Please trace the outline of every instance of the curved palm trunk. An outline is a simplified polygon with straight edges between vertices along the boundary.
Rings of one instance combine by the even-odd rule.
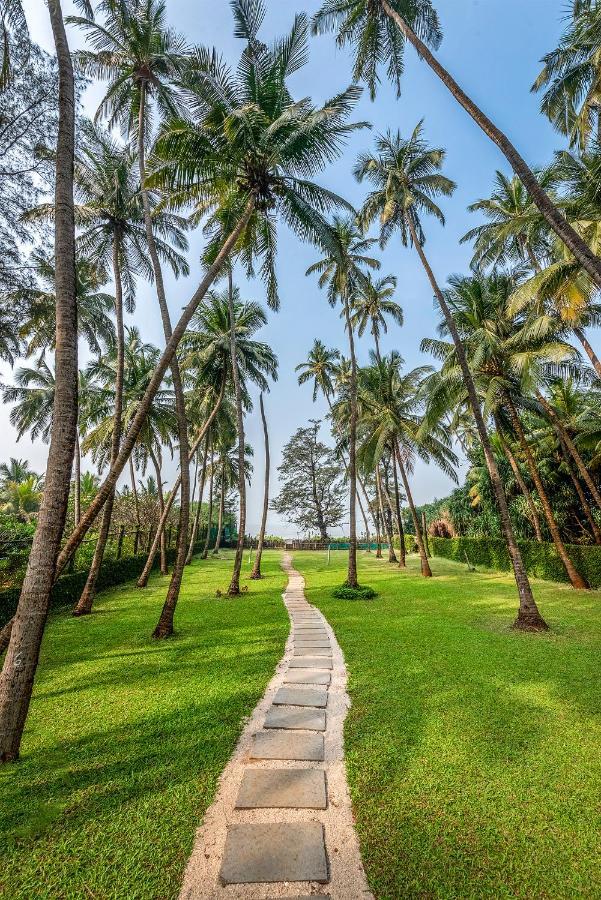
[[[149,447],[149,454],[154,466],[157,483],[157,490],[159,502],[159,516],[162,518],[165,506],[160,460],[151,447]],[[165,529],[162,529],[160,543],[160,569],[161,575],[168,575],[166,536]]]
[[[397,525],[399,536],[399,561],[398,565],[402,568],[406,567],[406,550],[404,536],[404,528],[403,528],[398,484],[397,467],[395,455],[393,450],[391,457],[395,498],[395,506]]]
[[[394,448],[397,462],[403,483],[414,526],[421,562],[421,574],[425,577],[432,577],[432,572],[429,563],[420,525],[411,492],[405,467],[402,460],[398,444],[395,442]]]
[[[422,530],[427,557],[431,558],[432,554],[430,549],[428,533],[426,515],[424,510],[422,510],[421,519],[422,526]]]
[[[207,559],[209,546],[213,515],[214,474],[214,468],[213,449],[211,446],[210,457],[209,495],[205,542],[202,554],[201,555],[201,559]]]
[[[235,397],[238,444],[238,468],[239,512],[238,535],[234,563],[231,580],[227,592],[228,596],[235,596],[240,594],[240,576],[243,558],[245,532],[246,524],[246,489],[244,421],[240,381],[237,357],[235,325],[235,313],[233,301],[233,282],[231,265],[228,271],[228,301],[230,320],[230,346]]]
[[[578,471],[589,490],[598,508],[601,509],[601,495],[586,466],[577,448],[556,412],[541,393],[537,392],[536,396],[543,407],[549,419],[559,434],[563,443],[567,449],[569,454],[576,465]]]
[[[505,441],[498,419],[495,416],[495,425],[501,446],[513,472],[520,490],[525,498],[529,509],[537,541],[542,542],[543,540],[540,522],[532,494],[523,478],[516,460],[510,448]]]
[[[51,589],[67,512],[78,416],[78,366],[73,187],[75,124],[75,103],[73,69],[59,0],[47,0],[59,69],[58,130],[56,157],[55,205],[55,281],[56,303],[55,390],[51,436],[43,496],[26,572],[0,679],[0,763],[15,760],[19,754],[22,735],[26,720],[47,616]]]
[[[581,328],[574,328],[573,332],[580,342],[595,370],[597,376],[601,377],[601,362],[595,353],[584,332]]]
[[[263,428],[264,440],[265,464],[264,487],[263,507],[262,516],[255,559],[250,579],[262,579],[261,566],[261,561],[267,518],[269,502],[270,458],[269,439],[263,399],[263,394],[261,391],[259,401]]]
[[[129,459],[130,479],[134,503],[136,523],[139,530],[141,527],[141,523],[138,497],[135,473],[135,469],[132,455]]]
[[[511,398],[506,393],[503,398],[508,411],[509,416],[523,452],[533,482],[537,490],[553,542],[571,583],[574,588],[581,589],[589,588],[586,582],[577,571],[568,554],[563,543],[552,509],[529,444],[526,438],[521,422]]]
[[[560,437],[560,441],[562,448],[562,454],[572,483],[579,500],[592,533],[595,544],[601,545],[601,531],[594,519],[591,509],[581,485],[572,468],[569,454]]]
[[[127,433],[123,439],[119,456],[89,507],[83,515],[79,526],[67,540],[56,562],[54,578],[58,577],[80,544],[101,510],[122,472],[135,445],[151,405],[180,342],[195,312],[218,275],[252,216],[255,206],[255,198],[251,196],[240,219],[226,240],[186,306],[160,359],[137,409]]]
[[[120,243],[119,236],[115,235],[112,251],[113,274],[115,289],[116,370],[115,375],[115,405],[111,443],[110,465],[114,464],[120,450],[123,398],[124,372],[124,333],[122,281],[120,263]],[[77,617],[90,614],[96,593],[96,587],[102,564],[109,534],[115,495],[115,487],[104,506],[100,529],[86,583],[72,614]],[[136,517],[138,528],[140,524],[137,498],[137,494],[134,494],[136,506]],[[133,490],[135,490],[135,480],[132,475]]]
[[[525,187],[548,225],[565,244],[592,279],[598,288],[601,288],[601,260],[596,256],[568,222],[546,193],[527,164],[507,137],[470,98],[424,44],[398,12],[391,7],[387,0],[380,0],[386,15],[394,22],[405,37],[445,85],[457,101],[466,111],[486,135],[498,146]]]
[[[346,324],[348,335],[351,364],[350,391],[349,454],[349,489],[350,493],[349,508],[349,548],[348,567],[346,585],[352,588],[358,587],[357,564],[356,509],[357,478],[356,473],[356,450],[358,411],[357,406],[357,367],[356,362],[353,331],[351,321],[348,297],[345,292],[343,299]]]
[[[142,588],[147,586],[149,576],[153,566],[160,540],[164,533],[167,521],[180,485],[180,474],[178,474],[166,503],[142,573],[138,579],[137,586]],[[224,395],[226,378],[223,378],[218,398],[209,416],[197,434],[190,451],[189,460],[191,462],[203,439],[209,432],[210,427],[220,407]],[[185,561],[190,562],[192,555],[189,550]]]
[[[191,564],[194,552],[194,547],[196,543],[202,511],[202,503],[204,492],[209,444],[209,432],[206,439],[200,478],[198,499],[197,506],[194,518],[192,532],[188,549],[188,553],[186,559],[186,565]]]
[[[220,497],[219,501],[217,531],[215,543],[213,550],[213,555],[217,555],[221,545],[221,540],[223,525],[225,501],[225,481],[224,476],[223,465],[222,463],[221,472]]]
[[[517,543],[511,522],[505,493],[484,420],[475,386],[463,346],[452,315],[416,234],[412,220],[408,216],[408,224],[413,242],[427,275],[444,317],[453,341],[457,358],[477,429],[498,508],[503,533],[511,560],[519,598],[519,608],[514,627],[527,630],[547,630],[548,626],[541,615],[535,602],[520,550]]]

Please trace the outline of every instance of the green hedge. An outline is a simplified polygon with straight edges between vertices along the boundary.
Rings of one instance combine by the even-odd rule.
[[[124,557],[119,560],[109,560],[101,566],[97,584],[97,592],[137,579],[142,572],[147,559],[147,553]],[[74,606],[79,598],[87,579],[88,571],[77,571],[61,576],[54,585],[51,594],[50,609]],[[21,587],[14,587],[0,591],[0,628],[15,614]],[[167,550],[167,561],[172,565],[176,555],[176,547]],[[160,554],[156,553],[153,570],[160,566]],[[195,545],[195,552],[199,552],[204,545],[204,541]]]
[[[505,542],[500,539],[482,539],[462,537],[450,538],[430,537],[429,541],[433,555],[471,564],[501,571],[511,571],[511,563]],[[568,577],[553,544],[532,541],[520,540],[519,544],[528,574],[543,579],[558,582],[568,582]],[[587,581],[591,588],[601,588],[601,546],[566,545],[566,549],[576,568]]]

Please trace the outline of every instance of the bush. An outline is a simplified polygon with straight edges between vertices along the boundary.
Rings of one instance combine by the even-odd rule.
[[[364,599],[364,600],[376,598],[377,594],[376,591],[372,588],[368,586],[361,586],[354,588],[343,585],[332,592],[332,596],[337,599],[348,600]]]
[[[120,560],[112,559],[103,562],[97,582],[97,592],[137,579],[143,570],[148,555],[144,553],[133,556],[122,557]],[[53,587],[50,599],[50,610],[74,606],[79,598],[87,579],[88,571],[77,571],[60,576]],[[0,591],[0,629],[16,612],[21,587],[17,586]],[[167,550],[167,559],[170,565],[174,562],[176,555],[176,547]],[[156,554],[153,570],[160,566],[160,554]],[[196,543],[195,553],[202,549],[205,541]]]
[[[504,571],[511,571],[511,561],[504,541],[500,539],[458,537],[454,538],[429,537],[433,555],[443,557],[468,564]],[[519,540],[518,542],[528,574],[546,580],[565,583],[569,581],[562,563],[552,543],[541,543],[533,541]],[[576,568],[587,581],[591,588],[601,588],[601,546],[566,545],[566,549]]]

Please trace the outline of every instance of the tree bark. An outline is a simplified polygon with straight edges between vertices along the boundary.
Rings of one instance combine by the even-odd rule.
[[[141,525],[139,505],[136,481],[134,464],[132,455],[130,455],[129,461],[130,479],[134,503],[136,522],[137,528],[140,529]]]
[[[137,586],[142,588],[147,586],[149,576],[153,566],[160,539],[165,529],[167,521],[180,486],[180,474],[178,474],[168,498],[152,544],[143,571],[138,579]],[[218,398],[209,416],[197,434],[190,450],[189,458],[190,462],[208,431],[220,407],[225,392],[225,378],[224,376]],[[191,554],[189,556],[191,562]]]
[[[521,473],[517,462],[511,450],[504,439],[499,422],[495,417],[495,425],[501,446],[513,472],[517,483],[522,493],[526,500],[530,513],[537,541],[542,542],[543,538],[537,510],[531,493]]]
[[[262,579],[261,566],[261,560],[266,527],[269,503],[270,460],[269,437],[263,399],[263,394],[261,391],[259,400],[264,439],[265,466],[263,508],[255,559],[250,579]]]
[[[379,486],[383,520],[389,546],[388,551],[388,561],[395,564],[398,562],[394,548],[393,541],[392,518],[392,508],[386,485],[383,483],[381,474],[378,467],[377,475]],[[388,503],[384,509],[384,497]]]
[[[0,762],[4,763],[18,758],[45,626],[58,553],[66,519],[78,416],[78,366],[73,183],[75,124],[75,104],[73,69],[59,0],[47,0],[59,69],[58,132],[56,155],[55,207],[55,284],[56,302],[55,393],[50,443],[43,496],[26,572],[0,679]]]
[[[78,526],[81,516],[81,455],[79,437],[76,429],[76,434],[74,460],[74,465],[73,469],[74,473],[74,527]]]
[[[429,543],[427,526],[426,515],[424,510],[422,510],[421,518],[422,520],[422,532],[423,530],[425,548],[428,558],[431,558],[432,554],[431,553]]]
[[[202,514],[202,503],[204,491],[209,443],[210,432],[208,432],[206,438],[202,464],[197,507],[194,518],[192,532],[188,549],[188,554],[186,558],[186,565],[191,564],[194,552],[194,548],[199,528],[200,518]]]
[[[416,538],[421,560],[421,574],[425,577],[432,577],[432,572],[429,563],[419,521],[410,488],[406,471],[397,442],[395,441],[394,449],[399,469],[403,483],[415,530]]]
[[[237,356],[235,312],[233,298],[233,279],[231,265],[228,270],[228,301],[230,320],[230,347],[235,400],[238,443],[238,467],[239,517],[237,543],[231,580],[227,592],[227,596],[236,596],[240,594],[240,576],[243,558],[246,521],[246,486],[244,418]]]
[[[408,224],[413,242],[427,275],[444,317],[452,339],[475,422],[498,507],[502,530],[512,563],[519,599],[518,615],[514,623],[515,628],[526,630],[548,630],[548,626],[541,615],[534,599],[528,577],[512,526],[505,493],[484,420],[475,386],[467,360],[464,348],[451,313],[417,236],[412,220],[408,216]]]
[[[218,512],[218,516],[217,531],[215,543],[213,550],[213,555],[217,555],[221,545],[221,539],[223,524],[225,501],[225,477],[223,461],[222,459],[221,473],[220,494]]]
[[[113,274],[115,289],[116,368],[115,373],[115,406],[113,418],[113,430],[111,441],[110,465],[114,464],[120,448],[122,419],[124,372],[124,334],[122,282],[120,262],[121,249],[119,236],[115,233],[112,251]],[[102,564],[111,524],[115,493],[114,488],[104,508],[99,535],[97,540],[91,565],[84,588],[71,614],[76,617],[90,614],[96,593],[96,587]],[[137,500],[137,495],[135,495],[137,525],[140,526]],[[135,479],[132,487],[135,491]]]
[[[533,482],[537,490],[553,542],[571,583],[575,589],[585,589],[589,587],[586,582],[576,569],[565,548],[548,497],[541,479],[529,444],[526,438],[521,422],[511,398],[505,393],[503,399],[508,411],[511,422],[520,444]]]
[[[380,0],[386,15],[394,22],[405,37],[440,79],[458,102],[487,136],[498,146],[521,181],[549,226],[565,244],[592,279],[598,288],[601,288],[601,262],[550,199],[525,161],[508,138],[469,97],[419,38],[399,13],[394,10],[386,0]]]
[[[209,493],[208,511],[207,516],[207,528],[204,547],[201,555],[201,559],[207,559],[210,540],[210,536],[212,524],[213,512],[213,500],[214,478],[214,468],[213,447],[211,444],[210,457]]]
[[[255,207],[254,197],[250,196],[242,217],[224,243],[215,260],[209,268],[184,310],[162,355],[133,418],[129,429],[123,440],[119,455],[93,501],[82,517],[80,524],[67,541],[57,560],[55,578],[59,575],[83,539],[102,508],[128,460],[144,422],[153,399],[162,382],[167,369],[191,319],[222,268],[251,217]]]
[[[159,504],[159,516],[161,519],[164,512],[165,504],[162,480],[162,476],[160,460],[150,445],[148,451],[154,466],[157,483],[157,489]],[[166,536],[164,527],[161,532],[160,545],[160,571],[163,576],[168,574]]]
[[[595,353],[584,332],[581,328],[575,327],[573,330],[575,334],[589,358],[593,366],[598,377],[601,377],[601,362]]]
[[[357,398],[357,369],[354,342],[354,336],[351,321],[348,297],[346,291],[343,297],[344,311],[348,335],[351,364],[350,389],[349,453],[349,489],[350,493],[349,506],[349,546],[348,567],[346,585],[352,588],[358,587],[357,560],[356,511],[356,493],[357,489],[356,462],[357,424],[358,419]]]
[[[356,493],[357,500],[365,526],[367,545],[367,552],[371,552],[370,543],[370,531],[368,517],[361,499],[361,492],[363,492],[364,499],[369,509],[369,501],[365,487],[359,474],[357,471],[357,482],[361,490]],[[340,451],[347,476],[349,478],[349,466],[342,448]],[[325,395],[331,415],[333,409],[329,395]],[[339,432],[332,417],[332,426],[335,433]]]
[[[395,497],[395,507],[399,537],[399,567],[403,568],[406,567],[406,550],[404,536],[404,528],[403,528],[398,484],[397,467],[395,455],[393,450],[391,457],[392,461],[393,478]]]
[[[4,653],[7,648],[9,644],[13,626],[14,620],[14,615],[2,628],[0,631],[0,655]]]

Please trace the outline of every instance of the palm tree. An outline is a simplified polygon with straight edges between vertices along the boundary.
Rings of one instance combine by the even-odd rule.
[[[10,422],[17,429],[17,441],[27,432],[30,432],[32,442],[39,438],[45,443],[49,442],[52,430],[53,414],[55,404],[56,384],[55,374],[45,360],[40,360],[36,368],[24,367],[17,369],[14,375],[14,384],[1,387],[4,402],[15,404],[9,415]]]
[[[379,341],[381,332],[387,333],[387,326],[386,317],[390,316],[398,326],[403,326],[403,312],[400,306],[393,298],[396,290],[397,280],[395,276],[389,275],[374,281],[369,272],[365,282],[358,285],[357,290],[352,302],[351,324],[357,329],[358,336],[362,337],[368,325],[374,341],[374,346],[377,360],[381,360],[381,355]]]
[[[8,482],[20,483],[35,473],[32,473],[28,460],[10,457],[9,463],[4,463],[0,464],[0,484],[5,484]]]
[[[0,511],[16,517],[25,522],[30,522],[34,520],[39,509],[42,494],[40,477],[32,473],[19,481],[8,480],[4,482],[0,490]]]
[[[340,299],[349,342],[350,362],[350,372],[349,393],[350,399],[349,436],[349,485],[350,489],[349,540],[349,554],[347,578],[347,585],[353,588],[357,587],[356,489],[357,479],[356,470],[357,414],[357,366],[355,353],[351,306],[359,285],[365,277],[365,269],[379,269],[380,263],[366,252],[374,243],[373,239],[365,238],[352,219],[335,218],[333,224],[336,243],[334,250],[310,266],[306,274],[319,273],[319,286],[327,289],[328,302],[333,306]]]
[[[294,370],[300,373],[297,378],[300,386],[312,380],[313,384],[312,398],[315,403],[320,392],[322,393],[331,409],[331,399],[335,392],[335,380],[338,368],[338,363],[340,359],[340,352],[334,348],[328,349],[321,340],[315,339],[306,361],[297,365]]]
[[[454,191],[455,184],[440,173],[445,155],[443,150],[428,147],[422,135],[422,125],[420,122],[408,140],[404,140],[399,133],[377,137],[375,155],[364,154],[359,159],[355,169],[356,177],[361,181],[367,178],[373,189],[364,202],[362,217],[367,227],[375,218],[379,218],[381,246],[385,245],[395,230],[400,232],[402,243],[406,246],[410,243],[415,247],[441,310],[454,345],[460,370],[476,425],[499,510],[502,528],[512,562],[519,598],[519,609],[515,627],[529,629],[546,629],[546,625],[536,605],[511,522],[505,493],[482,413],[478,396],[462,342],[451,312],[423,249],[425,240],[420,217],[424,213],[432,215],[444,225],[444,215],[435,200],[439,195],[448,196]]]
[[[14,39],[21,45],[29,46],[29,35],[27,23],[21,0],[0,0],[0,41],[2,48],[0,59],[0,92],[4,91],[11,83],[13,76],[13,62],[11,58],[11,43]]]
[[[173,332],[164,284],[162,268],[153,228],[151,203],[146,186],[145,154],[148,137],[148,124],[153,105],[163,115],[172,116],[176,113],[177,105],[173,84],[180,74],[188,51],[184,41],[165,25],[166,12],[163,0],[149,0],[133,6],[126,0],[102,0],[98,10],[105,17],[101,25],[93,16],[72,18],[84,31],[93,50],[81,51],[78,56],[80,67],[84,72],[108,79],[107,91],[96,114],[108,117],[110,125],[120,124],[124,133],[137,135],[138,160],[145,231],[166,343],[171,339]],[[175,396],[178,427],[181,489],[180,494],[179,543],[171,580],[165,604],[165,616],[155,630],[155,638],[161,638],[173,633],[168,621],[177,601],[186,558],[190,495],[188,434],[184,394],[177,354],[171,359],[171,374]]]
[[[75,270],[75,233],[73,199],[73,169],[75,134],[75,95],[73,71],[61,8],[60,0],[49,0],[48,5],[59,70],[58,125],[56,160],[55,201],[57,212],[55,224],[56,308],[57,335],[55,345],[56,384],[51,440],[46,471],[44,492],[24,580],[0,679],[0,763],[16,759],[19,754],[21,739],[27,716],[48,609],[51,588],[54,581],[57,557],[66,517],[77,424],[77,316]]]
[[[472,100],[428,48],[436,50],[441,43],[442,33],[437,15],[431,0],[326,0],[313,19],[313,33],[337,30],[337,41],[340,46],[352,44],[355,52],[354,79],[367,81],[373,100],[378,82],[378,65],[386,61],[388,75],[400,94],[400,81],[403,65],[404,41],[408,41],[480,128],[500,149],[523,184],[549,226],[566,245],[593,280],[597,287],[601,288],[601,261],[567,220],[541,186],[536,177],[510,140]]]
[[[489,276],[453,277],[445,298],[452,311],[453,321],[464,343],[471,362],[475,380],[484,399],[486,409],[493,413],[504,412],[517,439],[531,478],[537,491],[554,544],[574,588],[587,588],[586,583],[574,566],[564,546],[557,523],[518,410],[529,407],[525,388],[537,384],[545,372],[570,361],[575,355],[573,348],[557,338],[557,328],[552,319],[518,319],[507,314],[507,307],[513,288],[512,278],[501,274]],[[446,351],[434,341],[424,341],[421,346],[443,356],[449,369],[449,380],[457,379],[457,356],[455,348],[447,344]],[[446,322],[441,326],[443,333],[448,333]]]
[[[302,240],[313,240],[328,250],[334,243],[323,210],[347,205],[341,198],[310,180],[338,155],[347,136],[362,123],[350,124],[347,119],[360,93],[354,86],[317,109],[308,101],[294,102],[286,81],[306,60],[307,18],[298,16],[291,34],[268,49],[258,45],[249,64],[249,53],[245,53],[237,75],[232,74],[217,55],[199,50],[187,78],[187,104],[194,117],[167,127],[157,145],[153,172],[148,184],[169,190],[172,204],[194,204],[197,213],[226,211],[218,220],[209,214],[212,238],[210,264],[192,297],[184,308],[121,447],[119,455],[77,529],[67,541],[56,565],[59,572],[81,541],[107,499],[131,453],[148,408],[183,335],[199,305],[231,254],[241,253],[247,263],[261,260],[261,270],[273,288],[273,263],[275,256],[275,224],[282,217]],[[242,3],[235,6],[238,23],[245,24]],[[249,126],[242,129],[230,128],[234,119]],[[249,107],[248,97],[255,98]]]
[[[270,456],[269,441],[269,437],[263,399],[263,392],[260,393],[259,401],[264,438],[264,446],[265,466],[263,507],[255,559],[250,579],[260,579],[263,577],[261,571],[261,562],[266,526],[269,503]]]
[[[560,133],[568,136],[571,146],[577,146],[580,151],[585,149],[592,133],[596,133],[598,141],[601,137],[601,13],[597,2],[574,3],[573,15],[561,39],[558,47],[543,57],[544,66],[533,85],[532,91],[544,91],[541,103],[541,111],[546,114]]]

